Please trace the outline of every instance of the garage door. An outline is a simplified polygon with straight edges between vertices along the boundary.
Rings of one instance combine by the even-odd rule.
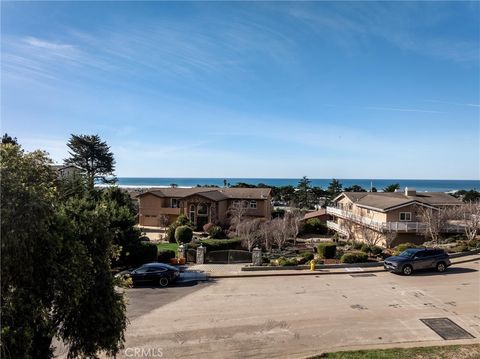
[[[144,215],[143,220],[143,225],[146,226],[158,226],[158,219],[156,215]]]

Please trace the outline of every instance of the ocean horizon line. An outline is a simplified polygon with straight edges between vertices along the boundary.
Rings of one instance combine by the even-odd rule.
[[[296,178],[225,178],[213,177],[209,178],[203,177],[117,177],[117,186],[125,188],[167,188],[173,185],[180,188],[188,188],[200,186],[211,186],[224,187],[226,179],[227,185],[234,185],[238,183],[244,183],[252,185],[264,184],[271,187],[291,186],[296,187],[300,179]],[[357,184],[368,191],[374,187],[379,191],[392,184],[398,183],[401,188],[409,187],[419,191],[440,192],[449,192],[461,190],[465,190],[480,189],[480,180],[440,180],[418,179],[346,179],[338,178],[338,181],[346,188]],[[325,189],[327,188],[332,179],[328,178],[309,178],[311,186],[318,187]]]
[[[359,178],[325,177],[306,177],[310,180],[330,180],[334,179],[341,180],[346,180],[379,181],[384,181],[388,180],[397,181],[453,181],[480,181],[480,179],[460,179],[450,178],[446,179],[428,178]],[[299,177],[188,177],[161,177],[139,176],[117,176],[117,178],[130,179],[197,179],[220,179],[222,180],[227,179],[232,179],[239,180],[237,179],[254,180],[266,179],[281,180],[299,180],[303,178],[303,176]]]

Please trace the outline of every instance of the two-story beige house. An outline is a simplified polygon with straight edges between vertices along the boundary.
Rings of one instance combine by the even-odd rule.
[[[194,188],[166,188],[151,190],[137,196],[139,203],[139,225],[144,226],[161,226],[161,216],[167,216],[170,224],[181,214],[185,214],[194,224],[199,231],[207,223],[216,223],[227,224],[228,210],[235,205],[243,205],[246,209],[245,216],[252,218],[262,218],[267,220],[271,218],[271,188],[210,188],[196,187]]]
[[[327,226],[344,237],[352,237],[362,242],[362,229],[366,227],[381,234],[379,244],[393,246],[405,242],[424,243],[425,239],[424,235],[426,224],[421,222],[420,211],[421,207],[431,208],[437,210],[445,207],[462,205],[461,201],[446,193],[438,192],[417,192],[413,189],[406,188],[401,192],[344,192],[335,198],[331,207],[327,207],[327,214],[332,216],[333,220],[327,222]],[[462,233],[463,227],[446,223],[444,227],[445,232],[456,233]]]

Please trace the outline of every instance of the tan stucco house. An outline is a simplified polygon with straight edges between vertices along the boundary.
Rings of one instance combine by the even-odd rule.
[[[332,206],[327,207],[327,213],[333,217],[332,221],[327,221],[327,226],[344,237],[353,237],[357,240],[362,241],[361,227],[366,227],[382,234],[380,244],[386,247],[387,239],[391,240],[391,247],[403,242],[423,243],[425,239],[423,234],[425,230],[425,224],[421,222],[419,215],[420,206],[434,209],[462,205],[461,201],[446,193],[438,192],[418,192],[413,189],[406,188],[401,192],[344,192],[335,198]],[[445,231],[452,233],[462,233],[463,227],[451,224],[445,224]]]
[[[144,226],[160,226],[161,216],[167,216],[170,224],[181,214],[186,215],[194,224],[197,229],[201,229],[204,224],[211,223],[227,224],[228,211],[232,206],[242,204],[246,209],[245,217],[271,219],[271,188],[212,188],[196,187],[194,188],[166,188],[151,190],[137,196],[139,203],[139,225]]]

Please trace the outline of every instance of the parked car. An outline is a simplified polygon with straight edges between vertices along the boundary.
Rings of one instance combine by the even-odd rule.
[[[397,256],[393,256],[389,257],[384,260],[384,268],[390,272],[401,273],[405,275],[411,275],[413,271],[424,269],[435,269],[439,272],[444,272],[451,263],[448,255],[444,250],[440,249],[416,248],[412,248],[404,251]]]
[[[156,263],[151,263],[145,264],[140,267],[133,270],[129,273],[133,283],[135,285],[142,283],[148,283],[148,282],[160,285],[161,287],[165,287],[174,282],[178,279],[180,273],[179,269],[173,266],[167,264],[154,262]]]

